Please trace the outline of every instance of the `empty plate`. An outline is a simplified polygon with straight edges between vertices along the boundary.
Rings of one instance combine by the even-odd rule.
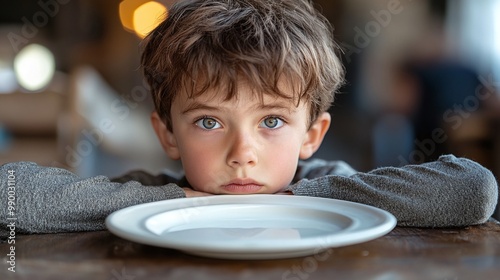
[[[375,239],[390,232],[396,225],[396,218],[386,211],[370,206],[352,202],[323,198],[286,195],[220,195],[202,197],[175,199],[136,205],[114,212],[106,220],[106,225],[111,232],[123,238],[143,244],[175,249],[199,256],[232,259],[269,259],[295,257],[317,254],[329,248],[350,245]]]

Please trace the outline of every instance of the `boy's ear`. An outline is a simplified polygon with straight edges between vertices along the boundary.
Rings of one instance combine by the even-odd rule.
[[[178,160],[180,158],[180,154],[177,145],[175,137],[172,131],[170,131],[157,113],[156,111],[151,114],[151,122],[154,130],[159,140],[162,147],[169,157],[174,160]]]
[[[318,117],[307,132],[306,137],[301,147],[299,155],[299,159],[306,159],[311,157],[319,148],[323,140],[325,135],[329,128],[331,120],[331,116],[328,112],[324,112],[318,116]]]

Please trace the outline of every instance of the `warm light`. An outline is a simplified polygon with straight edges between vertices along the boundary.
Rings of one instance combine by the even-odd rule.
[[[30,91],[38,91],[47,86],[52,79],[55,71],[55,60],[53,54],[46,48],[37,44],[32,44],[22,49],[16,56],[14,62],[14,70],[19,84],[24,88]]]
[[[137,8],[134,12],[133,20],[134,30],[139,37],[143,38],[165,19],[167,12],[167,8],[163,4],[153,1],[144,4]]]
[[[146,2],[148,2],[148,0],[123,0],[119,5],[119,12],[120,20],[124,28],[129,31],[134,31],[133,16],[135,10],[140,6]]]

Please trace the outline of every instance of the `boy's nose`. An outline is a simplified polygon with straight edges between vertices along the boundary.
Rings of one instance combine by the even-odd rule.
[[[255,144],[249,135],[239,134],[234,136],[227,158],[227,165],[235,167],[239,167],[247,165],[252,166],[256,165],[258,161]]]

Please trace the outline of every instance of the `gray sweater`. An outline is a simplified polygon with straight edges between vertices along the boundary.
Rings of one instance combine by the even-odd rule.
[[[352,201],[375,206],[388,211],[395,215],[400,226],[435,227],[464,226],[483,223],[493,214],[498,198],[498,186],[494,176],[489,170],[470,160],[447,155],[440,157],[437,161],[418,165],[410,165],[399,168],[391,167],[378,168],[367,173],[357,172],[344,162],[339,161],[329,162],[317,159],[306,162],[300,162],[294,181],[287,189],[296,195],[325,197]],[[0,238],[7,237],[14,225],[16,233],[22,234],[104,230],[105,217],[114,211],[137,204],[186,197],[180,186],[186,186],[184,181],[179,181],[166,175],[154,176],[140,171],[132,172],[120,178],[112,179],[102,176],[82,178],[64,169],[45,167],[29,162],[19,162],[0,165]]]

